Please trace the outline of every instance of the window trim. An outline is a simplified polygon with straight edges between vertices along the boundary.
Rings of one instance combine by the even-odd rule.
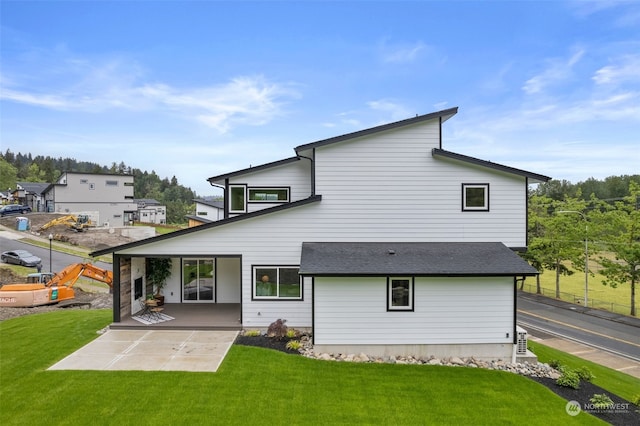
[[[282,265],[278,264],[276,265],[252,265],[252,288],[251,299],[257,301],[300,301],[304,300],[304,294],[303,277],[298,273],[299,279],[298,283],[300,290],[300,297],[282,297],[278,295],[274,296],[259,296],[255,293],[257,289],[256,284],[256,269],[278,269],[277,276],[279,281],[279,269],[289,269],[293,268],[298,269],[299,272],[300,265]],[[279,293],[279,285],[276,285],[277,292]]]
[[[228,188],[229,194],[228,207],[228,211],[230,214],[247,213],[247,197],[248,193],[246,184],[229,184]],[[232,207],[233,199],[232,194],[232,190],[235,188],[241,188],[243,191],[243,208],[240,210],[234,210]]]
[[[489,183],[462,183],[462,211],[467,212],[471,211],[474,212],[486,212],[490,211],[490,187]],[[475,188],[480,188],[484,190],[484,202],[483,206],[467,206],[466,190]]]
[[[415,290],[415,277],[403,276],[392,276],[387,278],[387,312],[414,312]],[[406,306],[393,306],[392,301],[393,295],[393,291],[392,284],[394,280],[409,280],[409,304]]]
[[[290,202],[290,187],[264,187],[252,186],[247,189],[248,196],[246,201],[249,203],[286,203]],[[269,190],[282,191],[286,191],[286,198],[283,200],[277,199],[279,200],[257,200],[251,199],[251,191],[259,191],[261,190],[265,191]]]

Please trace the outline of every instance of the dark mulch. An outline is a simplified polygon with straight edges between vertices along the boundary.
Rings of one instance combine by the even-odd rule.
[[[606,410],[601,412],[597,412],[589,409],[588,411],[595,416],[615,426],[619,426],[640,425],[640,413],[638,413],[639,408],[633,404],[589,382],[581,382],[579,390],[557,385],[554,379],[530,377],[531,379],[545,386],[558,395],[568,401],[578,401],[584,410],[590,402],[590,398],[595,394],[605,394],[609,396],[615,404],[619,404],[616,410]],[[262,335],[260,336],[238,336],[235,343],[240,345],[260,347],[276,350],[290,354],[301,354],[297,351],[292,351],[286,348],[286,345],[289,340],[296,340],[298,339],[280,338],[272,338]]]
[[[300,340],[296,338],[291,339],[286,337],[281,338],[269,337],[263,335],[257,336],[247,336],[239,335],[234,342],[237,344],[247,346],[252,346],[259,347],[276,350],[290,354],[296,354],[300,355],[299,351],[293,351],[286,348],[287,342],[291,340]]]
[[[574,389],[557,385],[554,379],[544,378],[537,378],[531,377],[532,380],[542,384],[558,395],[568,401],[577,401],[583,410],[587,409],[591,414],[615,426],[640,425],[640,418],[639,407],[621,398],[616,395],[589,382],[581,381],[579,389]],[[605,394],[611,398],[616,405],[613,410],[603,410],[599,412],[589,408],[590,400],[596,394]]]

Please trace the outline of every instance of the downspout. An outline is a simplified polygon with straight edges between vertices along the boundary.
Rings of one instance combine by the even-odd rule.
[[[440,114],[439,119],[439,149],[442,149],[442,117]]]
[[[517,344],[517,294],[518,282],[518,278],[514,276],[513,299],[513,322],[512,326],[513,340],[513,345]],[[522,280],[524,280],[524,277],[522,277]]]
[[[312,293],[311,307],[312,313],[311,335],[311,344],[315,346],[315,277],[311,277]]]
[[[529,193],[528,189],[529,185],[529,178],[525,176],[525,246],[528,250],[529,239],[528,241],[529,233],[528,235],[529,214]]]
[[[313,158],[303,156],[298,154],[298,157],[306,159],[310,161],[311,169],[311,192],[310,196],[314,196],[316,195],[315,174],[315,147],[312,152],[313,152]]]
[[[225,219],[229,217],[229,206],[230,200],[229,195],[230,197],[229,186],[229,179],[227,178],[226,177],[223,195],[223,204],[224,208],[223,210]]]

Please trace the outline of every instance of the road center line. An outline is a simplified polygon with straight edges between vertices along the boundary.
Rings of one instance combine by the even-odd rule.
[[[640,344],[635,343],[614,337],[600,333],[580,327],[560,321],[556,320],[550,319],[546,317],[522,310],[518,308],[518,312],[535,317],[539,319],[551,322],[571,328],[595,335],[627,344],[640,348]]]

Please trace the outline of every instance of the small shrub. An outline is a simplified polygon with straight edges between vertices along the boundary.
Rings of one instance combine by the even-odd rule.
[[[258,330],[249,330],[245,331],[244,335],[250,337],[255,337],[260,336],[260,331]]]
[[[584,366],[575,370],[580,380],[591,382],[595,377],[588,367]]]
[[[574,371],[566,369],[564,369],[560,377],[556,380],[556,384],[565,387],[569,387],[575,389],[579,389],[580,381],[578,374]]]
[[[555,369],[562,372],[563,366],[559,360],[557,360],[553,359],[555,360],[550,360],[548,363],[550,367]]]
[[[613,401],[612,400],[608,395],[604,394],[594,394],[592,398],[590,398],[590,401],[596,409],[605,409],[613,405]]]
[[[290,350],[295,351],[299,350],[302,346],[301,342],[297,340],[289,340],[286,345],[286,349]]]
[[[298,337],[298,333],[297,330],[293,329],[288,329],[286,333],[286,337],[290,339]]]
[[[633,396],[631,403],[632,402],[634,405],[639,406],[640,406],[640,394]]]
[[[287,320],[279,319],[269,325],[267,332],[267,336],[269,337],[284,338],[287,334],[288,328],[285,324]]]

